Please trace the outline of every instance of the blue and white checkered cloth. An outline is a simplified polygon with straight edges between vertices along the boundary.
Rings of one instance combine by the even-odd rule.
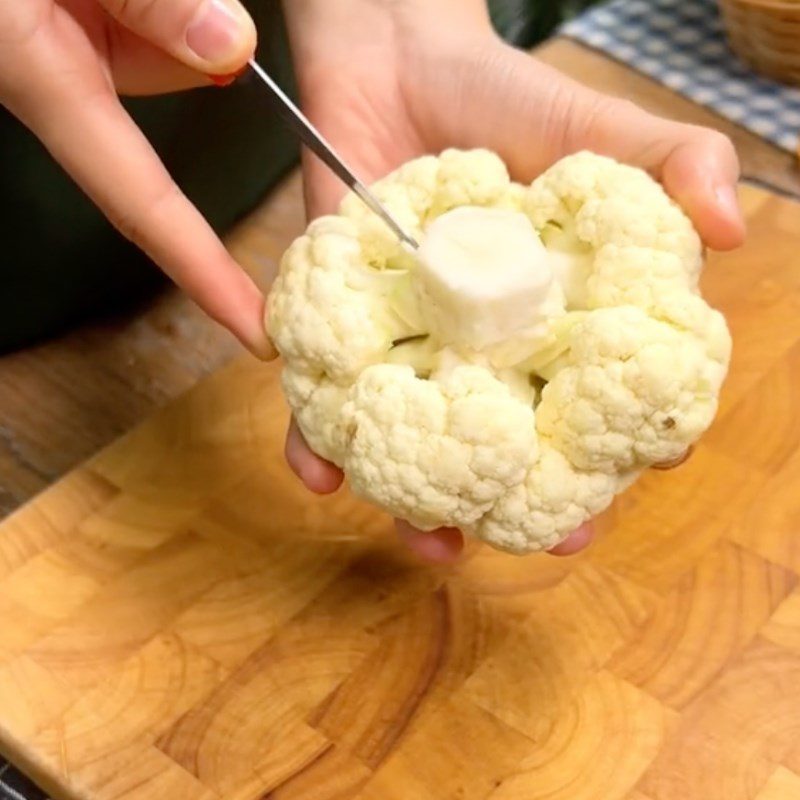
[[[794,151],[800,142],[800,90],[757,75],[737,58],[727,46],[722,22],[716,0],[613,0],[566,23],[561,29],[561,33],[605,53],[645,74],[697,103],[713,110],[782,148]]]

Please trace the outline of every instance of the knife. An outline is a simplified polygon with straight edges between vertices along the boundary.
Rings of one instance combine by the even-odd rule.
[[[251,59],[248,64],[270,91],[277,112],[287,125],[315,155],[321,159],[374,213],[381,217],[402,242],[414,249],[418,248],[417,242],[405,231],[376,197],[346,164],[333,148],[271,77],[255,60]]]

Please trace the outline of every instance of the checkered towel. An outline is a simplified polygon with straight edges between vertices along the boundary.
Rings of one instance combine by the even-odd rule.
[[[706,106],[782,148],[794,151],[800,142],[800,90],[756,75],[731,52],[725,41],[722,22],[716,0],[613,0],[567,23],[561,29],[561,33],[616,58],[701,105]]]

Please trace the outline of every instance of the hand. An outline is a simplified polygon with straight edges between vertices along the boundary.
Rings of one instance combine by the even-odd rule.
[[[628,102],[596,93],[503,43],[492,32],[483,0],[342,0],[333,5],[324,0],[287,0],[288,19],[304,107],[311,118],[365,180],[375,180],[410,158],[449,147],[489,147],[506,161],[514,178],[527,183],[562,156],[586,148],[644,168],[660,180],[691,217],[708,247],[727,250],[743,242],[744,228],[735,190],[740,168],[730,140],[716,132],[655,117]],[[294,422],[287,437],[286,453],[289,463],[310,490],[320,493],[335,492],[342,480],[342,472],[310,452]],[[334,210],[344,190],[327,169],[307,153],[304,164],[307,206],[311,217]],[[398,522],[398,533],[421,555],[436,562],[454,560],[464,544],[460,532],[451,529],[426,534]],[[593,528],[587,523],[551,552],[561,555],[573,553],[590,543]]]
[[[236,0],[0,0],[0,101],[40,138],[46,147],[122,233],[136,243],[208,313],[231,330],[252,352],[265,357],[272,353],[263,329],[263,297],[256,286],[231,258],[208,224],[180,191],[119,101],[118,94],[154,94],[210,84],[209,75],[225,75],[241,68],[254,51],[256,34],[253,22]]]

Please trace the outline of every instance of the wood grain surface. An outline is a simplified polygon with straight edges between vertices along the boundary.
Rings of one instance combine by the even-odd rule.
[[[122,435],[158,408],[240,354],[241,348],[227,331],[218,326],[175,288],[168,288],[149,303],[113,318],[84,325],[63,337],[0,358],[0,517],[4,516],[105,445]],[[242,267],[264,287],[268,287],[282,252],[305,226],[300,175],[295,171],[225,239],[227,247]]]
[[[752,232],[748,248],[709,265],[705,292],[728,316],[737,346],[718,421],[688,464],[671,473],[650,473],[602,518],[600,541],[585,554],[563,561],[545,555],[517,559],[476,546],[454,570],[422,567],[395,545],[388,521],[344,492],[311,499],[284,466],[281,452],[286,413],[277,388],[277,369],[243,357],[216,373],[6,520],[0,528],[0,748],[55,796],[71,800],[545,800],[791,800],[800,788],[800,434],[796,412],[800,370],[800,206],[747,187],[742,192]]]

